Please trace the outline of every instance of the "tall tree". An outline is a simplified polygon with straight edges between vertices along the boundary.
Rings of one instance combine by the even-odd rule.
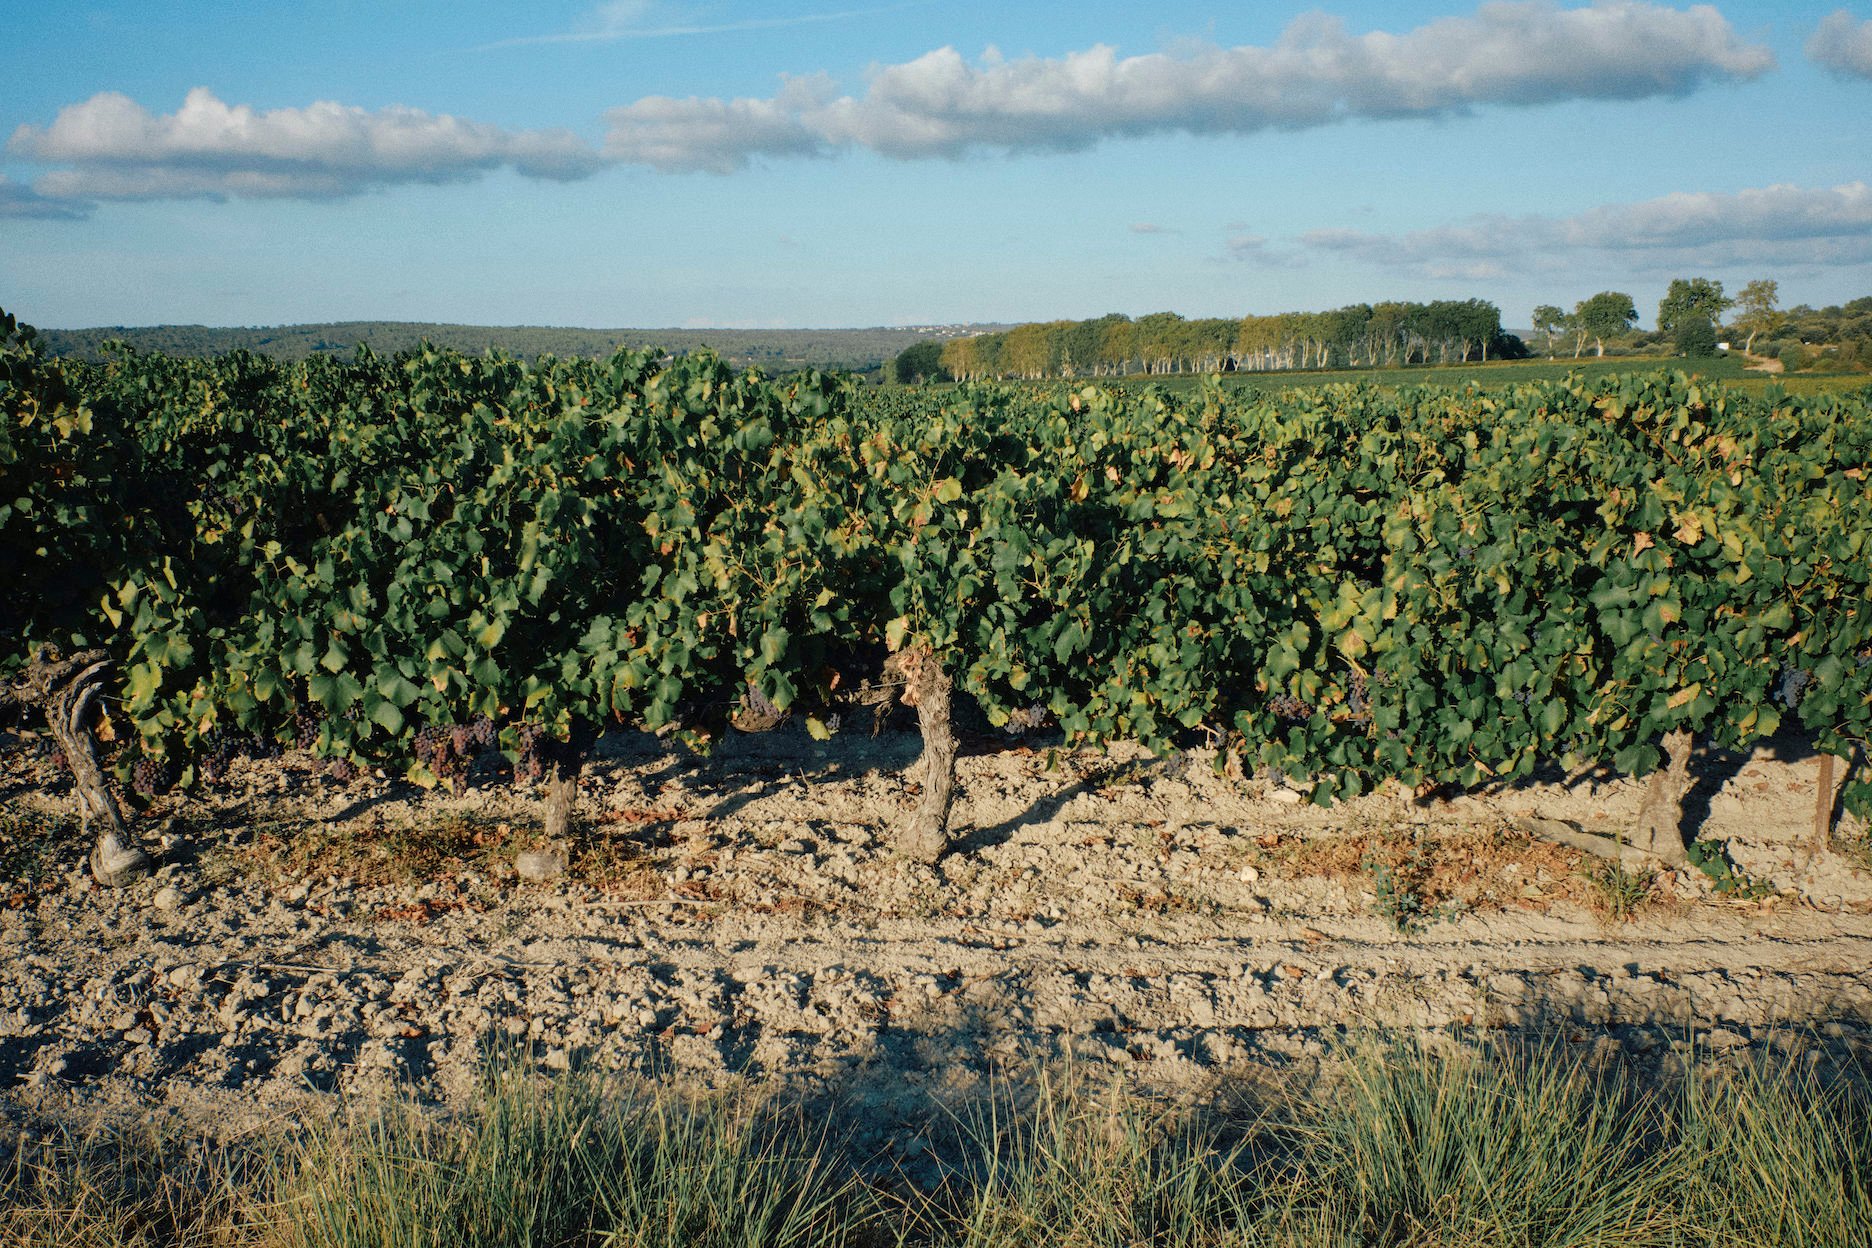
[[[930,381],[948,381],[950,377],[942,362],[943,343],[930,340],[914,344],[899,354],[894,360],[892,370],[894,380],[902,384],[909,384]]]
[[[1736,302],[1726,297],[1720,280],[1700,278],[1673,279],[1658,309],[1657,327],[1661,333],[1673,334],[1686,319],[1701,315],[1713,324],[1719,323],[1722,314]]]
[[[1753,342],[1758,335],[1774,333],[1782,319],[1777,309],[1778,299],[1778,282],[1768,279],[1756,279],[1746,284],[1734,302],[1738,312],[1734,322],[1735,327],[1746,334],[1744,352],[1751,351]]]
[[[1573,311],[1580,331],[1595,340],[1597,356],[1603,357],[1606,338],[1619,336],[1629,331],[1637,323],[1638,315],[1632,296],[1622,292],[1604,291],[1580,302]]]
[[[1542,304],[1532,310],[1532,328],[1542,341],[1543,346],[1550,359],[1554,353],[1554,343],[1566,332],[1568,319],[1567,315],[1559,306]]]

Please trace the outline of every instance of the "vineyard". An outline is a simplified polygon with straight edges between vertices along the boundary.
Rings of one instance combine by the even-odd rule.
[[[476,757],[499,751],[521,778],[563,793],[598,733],[620,723],[663,732],[693,747],[796,715],[816,738],[861,727],[884,699],[916,706],[926,741],[921,804],[899,846],[928,861],[945,852],[956,746],[952,713],[998,728],[1055,727],[1070,745],[1133,740],[1158,753],[1194,746],[1301,781],[1321,806],[1392,782],[1419,791],[1526,777],[1545,762],[1661,778],[1638,847],[1681,862],[1670,782],[1694,747],[1737,748],[1796,724],[1845,765],[1839,803],[1872,814],[1863,758],[1872,729],[1872,395],[1744,395],[1669,374],[1538,382],[1504,390],[1337,385],[1275,394],[992,385],[866,393],[829,374],[769,379],[704,356],[521,361],[435,350],[282,363],[244,354],[194,361],[123,351],[98,364],[51,361],[9,317],[0,357],[0,672],[79,723],[104,700],[116,778],[138,795],[216,782],[235,753],[309,748],[337,775],[374,767],[424,786],[459,786]]]

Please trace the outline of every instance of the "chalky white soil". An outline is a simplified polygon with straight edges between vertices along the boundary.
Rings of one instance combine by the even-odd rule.
[[[1038,1056],[1109,1068],[1145,1088],[1197,1091],[1234,1071],[1311,1061],[1348,1029],[1499,1028],[1635,1052],[1773,1045],[1872,1050],[1872,880],[1843,852],[1805,861],[1817,765],[1794,744],[1701,761],[1689,817],[1767,892],[1739,902],[1694,873],[1660,876],[1634,921],[1613,921],[1578,852],[1529,842],[1515,821],[1536,816],[1609,831],[1636,815],[1639,783],[1577,776],[1419,805],[1385,794],[1319,810],[1277,782],[1218,776],[1207,759],[1154,761],[1137,752],[1067,754],[984,742],[961,760],[957,851],[932,871],[892,856],[890,830],[910,804],[916,736],[846,734],[822,745],[791,729],[731,739],[704,760],[636,735],[606,738],[582,783],[572,882],[523,883],[508,864],[537,804],[490,775],[455,797],[369,780],[342,787],[314,776],[306,758],[240,764],[223,792],[168,797],[142,821],[173,841],[158,878],[115,893],[92,888],[73,842],[56,868],[0,884],[0,1113],[17,1120],[71,1114],[176,1118],[229,1136],[398,1092],[445,1105],[471,1095],[488,1046],[513,1041],[544,1068],[596,1067],[710,1085],[773,1080],[887,1115],[914,1114]],[[499,848],[468,855],[415,883],[372,885],[396,829],[466,822]],[[14,819],[67,809],[71,800],[37,738],[0,734],[0,806]],[[277,843],[300,832],[359,845],[355,871],[281,872]]]

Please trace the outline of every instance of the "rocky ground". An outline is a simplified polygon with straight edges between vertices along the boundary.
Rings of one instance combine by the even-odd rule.
[[[1218,775],[1210,761],[997,746],[961,759],[958,850],[932,871],[893,856],[889,831],[910,804],[914,735],[842,736],[824,745],[791,728],[728,741],[704,760],[634,735],[606,738],[584,780],[570,877],[545,885],[518,880],[511,865],[536,826],[536,801],[487,773],[456,797],[368,779],[340,787],[299,758],[239,764],[223,791],[166,797],[140,821],[167,840],[158,877],[121,891],[98,891],[83,872],[69,796],[38,738],[0,735],[0,1105],[15,1120],[80,1112],[179,1118],[229,1135],[393,1092],[445,1104],[470,1095],[490,1047],[514,1046],[547,1068],[600,1067],[714,1086],[759,1078],[835,1093],[878,1111],[910,1114],[1024,1059],[1068,1055],[1154,1089],[1198,1089],[1228,1071],[1308,1060],[1348,1029],[1507,1029],[1633,1052],[1770,1045],[1865,1050],[1872,1044],[1872,883],[1852,828],[1811,862],[1799,848],[1811,825],[1816,764],[1795,742],[1701,761],[1688,815],[1704,838],[1726,844],[1735,871],[1723,892],[1702,872],[1610,877],[1597,861],[1526,836],[1530,817],[1612,830],[1637,813],[1640,784],[1582,775],[1423,804],[1384,794],[1321,810],[1279,782]]]

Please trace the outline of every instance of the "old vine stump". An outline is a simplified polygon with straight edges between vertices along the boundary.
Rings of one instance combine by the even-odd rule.
[[[23,681],[10,692],[7,700],[40,707],[55,741],[63,752],[72,773],[83,834],[96,839],[88,861],[93,877],[102,885],[114,888],[152,875],[155,863],[130,830],[99,765],[91,722],[111,660],[107,652],[93,649],[61,660],[53,647],[43,647],[36,653]]]
[[[901,702],[917,710],[923,745],[920,765],[922,792],[918,806],[895,840],[898,851],[910,859],[933,865],[948,849],[948,820],[954,797],[957,744],[951,721],[952,684],[940,663],[927,647],[915,647],[891,656],[886,672],[905,681]]]
[[[1633,836],[1634,845],[1673,866],[1685,865],[1688,860],[1682,829],[1683,803],[1692,785],[1689,764],[1694,744],[1694,735],[1685,729],[1666,734],[1661,741],[1667,757],[1666,765],[1652,774],[1640,810]]]

